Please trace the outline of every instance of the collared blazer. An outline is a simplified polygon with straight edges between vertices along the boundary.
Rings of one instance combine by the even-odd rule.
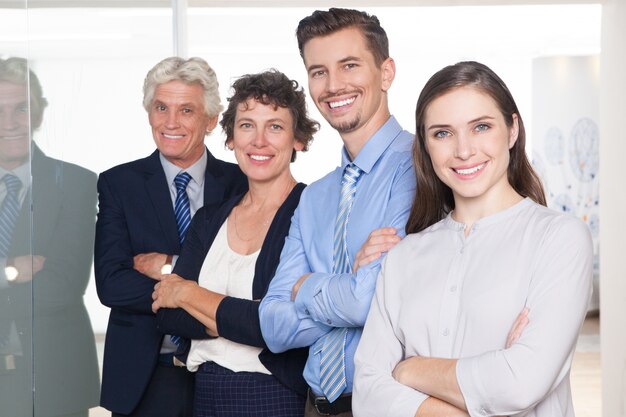
[[[111,308],[105,344],[101,397],[101,405],[115,413],[127,414],[133,411],[142,397],[156,367],[163,336],[156,328],[156,316],[151,312],[152,294],[155,281],[133,269],[133,257],[138,254],[154,252],[178,255],[181,251],[169,187],[159,157],[160,152],[156,151],[146,158],[120,165],[102,173],[98,180],[98,193],[99,209],[96,226],[94,266],[98,295],[102,303]],[[207,150],[208,156],[204,187],[204,205],[216,204],[247,189],[247,180],[237,165],[216,159]]]
[[[267,347],[261,333],[258,309],[260,300],[266,293],[280,260],[280,255],[290,228],[291,220],[305,185],[299,183],[294,188],[285,201],[277,211],[263,243],[255,265],[255,273],[252,286],[252,300],[229,297],[223,299],[217,310],[216,321],[219,335],[234,342],[264,348],[258,357],[265,367],[284,385],[302,395],[306,395],[307,386],[302,374],[308,354],[308,348],[293,349],[279,354],[272,353]],[[184,278],[197,281],[205,258],[217,234],[233,209],[240,201],[243,196],[237,196],[218,206],[206,206],[196,214],[190,227],[182,253],[173,272]],[[179,335],[189,339],[209,339],[204,325],[182,309],[171,309],[163,308],[157,313],[158,327],[163,333]]]

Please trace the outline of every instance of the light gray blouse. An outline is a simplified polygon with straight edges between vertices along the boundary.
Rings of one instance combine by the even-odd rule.
[[[569,374],[578,332],[584,318],[592,286],[592,241],[587,226],[576,217],[555,212],[526,199],[510,208],[477,221],[468,236],[464,236],[465,225],[454,221],[450,216],[419,233],[408,236],[387,255],[378,279],[376,293],[355,358],[356,368],[353,408],[354,416],[413,416],[427,396],[395,381],[390,374],[398,362],[413,355],[459,359],[456,370],[458,382],[471,416],[496,416],[523,415],[533,417],[574,416],[570,389]],[[526,305],[529,309],[529,324],[511,348],[505,349],[506,337],[517,316]]]

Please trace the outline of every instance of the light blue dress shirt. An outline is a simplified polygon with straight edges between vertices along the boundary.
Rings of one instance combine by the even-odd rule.
[[[345,392],[351,392],[354,372],[353,358],[371,302],[380,265],[380,258],[361,268],[356,273],[333,274],[333,237],[340,194],[341,180],[345,166],[351,162],[344,147],[342,157],[342,165],[304,190],[281,255],[280,264],[260,307],[261,330],[270,350],[277,352],[299,347],[309,347],[334,327],[348,327],[345,351],[347,386]],[[402,237],[415,191],[415,179],[411,158],[413,135],[403,130],[394,117],[390,117],[374,136],[370,138],[353,162],[364,171],[358,183],[347,229],[347,248],[351,262],[371,231],[380,227],[394,226]],[[320,355],[311,348],[303,376],[315,393],[320,394]],[[292,288],[301,276],[312,272],[299,289],[295,302],[291,301]]]

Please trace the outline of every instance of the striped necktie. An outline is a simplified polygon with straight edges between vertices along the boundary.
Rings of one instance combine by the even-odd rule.
[[[174,207],[174,209],[177,226],[180,244],[183,243],[189,226],[191,222],[191,212],[189,199],[186,190],[187,186],[191,179],[191,176],[186,172],[181,172],[176,176],[174,181],[176,186],[177,192]]]
[[[20,208],[19,195],[19,191],[22,186],[21,181],[15,176],[11,174],[7,174],[1,179],[6,185],[7,192],[0,208],[0,258],[6,258],[8,254],[11,243],[13,233]]]
[[[333,329],[317,342],[322,342],[320,364],[320,385],[323,392],[329,402],[333,402],[343,391],[346,387],[345,364],[345,347],[347,328],[339,327]],[[363,171],[354,164],[349,164],[345,169],[343,174],[340,199],[335,227],[333,260],[334,259],[333,273],[338,274],[353,272],[347,249],[347,226],[356,190],[356,185]]]
[[[176,221],[180,244],[183,244],[187,231],[191,222],[191,212],[189,199],[186,190],[187,186],[191,179],[191,175],[186,172],[181,172],[175,177],[174,182],[175,183],[177,192],[174,207]],[[180,348],[182,342],[182,338],[176,335],[170,335],[170,338],[175,345]]]

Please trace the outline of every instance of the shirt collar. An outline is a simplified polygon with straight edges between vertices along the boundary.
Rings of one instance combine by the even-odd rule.
[[[176,176],[183,171],[188,173],[192,178],[199,186],[203,186],[204,182],[205,174],[207,163],[207,151],[206,147],[201,157],[196,162],[186,169],[182,169],[166,159],[161,152],[159,155],[161,164],[164,170],[166,178],[168,184],[173,184]]]
[[[363,171],[367,173],[370,171],[385,151],[402,131],[402,128],[394,116],[390,116],[383,126],[369,139],[358,154],[354,161],[350,160],[349,155],[345,147],[342,148],[342,168],[344,169],[348,164],[353,163],[359,167]]]
[[[0,168],[0,181],[6,174],[10,174],[15,176],[22,182],[22,187],[26,188],[30,187],[31,173],[30,163],[26,163],[10,171],[3,169],[5,168]]]

